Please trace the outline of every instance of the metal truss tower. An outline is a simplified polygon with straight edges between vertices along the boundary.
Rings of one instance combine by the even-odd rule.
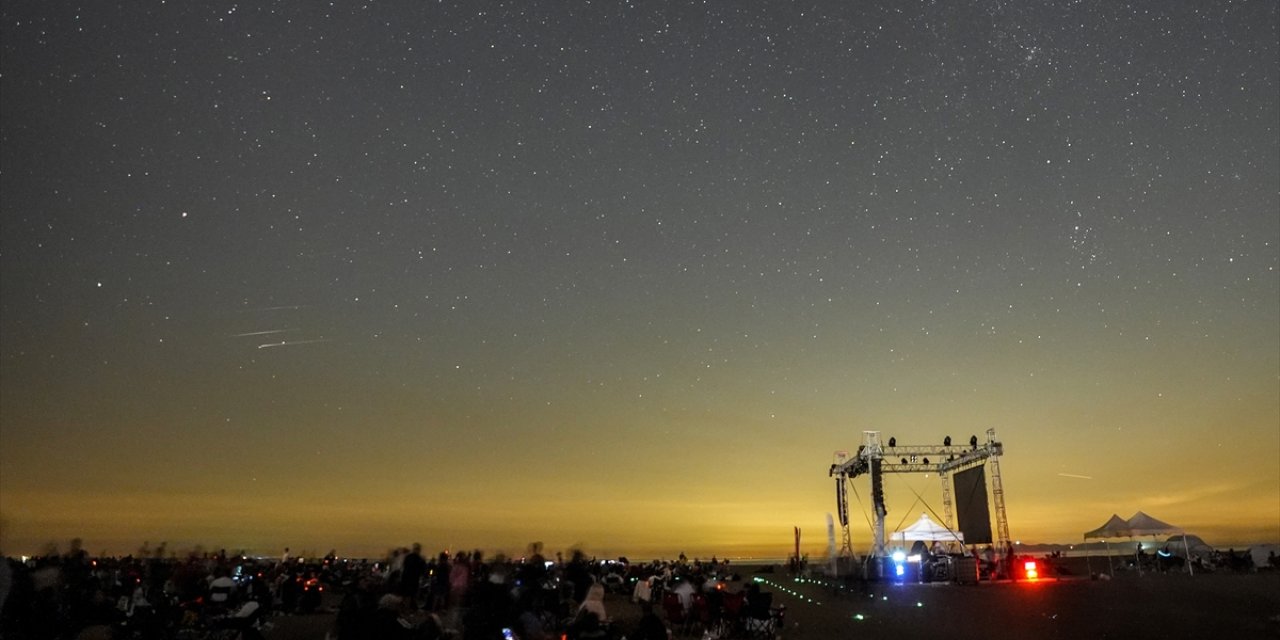
[[[836,476],[837,517],[841,527],[842,544],[837,557],[841,559],[852,559],[853,555],[849,523],[847,494],[848,488],[848,480],[844,475]],[[848,451],[837,451],[833,467],[842,465],[848,458]]]
[[[995,505],[997,524],[997,536],[1000,549],[1007,549],[1011,547],[1012,542],[1009,531],[1005,508],[1003,486],[998,462],[999,456],[997,455],[990,458],[992,494]],[[987,438],[988,444],[995,443],[995,429],[987,429]]]

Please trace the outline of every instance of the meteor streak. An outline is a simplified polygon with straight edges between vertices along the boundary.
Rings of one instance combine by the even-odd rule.
[[[306,340],[284,341],[260,344],[257,348],[262,349],[285,346],[289,346],[307,344],[329,342],[329,339],[313,339],[311,340]]]
[[[241,333],[232,335],[234,337],[242,337],[253,336],[266,335],[280,333],[288,331],[283,329],[281,330],[270,330],[250,332]]]

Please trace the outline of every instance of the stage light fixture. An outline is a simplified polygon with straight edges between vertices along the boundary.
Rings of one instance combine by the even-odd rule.
[[[950,436],[946,436],[944,439],[944,446],[951,446],[951,440]]]
[[[888,443],[889,441],[889,447],[896,447],[896,438],[894,437],[890,437]]]

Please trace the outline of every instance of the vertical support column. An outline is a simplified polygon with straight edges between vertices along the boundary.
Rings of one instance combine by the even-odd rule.
[[[1006,514],[1002,481],[999,469],[999,452],[994,450],[989,460],[991,468],[992,493],[996,508],[997,530],[998,543],[1002,549],[1007,549],[1012,543],[1009,532]],[[988,445],[995,442],[995,429],[987,429]]]
[[[838,517],[842,532],[842,545],[837,555],[841,558],[853,558],[848,514],[847,487],[848,477],[842,473],[837,475],[836,485]]]
[[[950,484],[949,472],[943,470],[939,475],[942,487],[942,492],[945,520],[944,524],[949,529],[954,529],[953,524],[953,513],[951,483]]]
[[[864,431],[864,443],[858,454],[867,461],[871,478],[873,513],[874,518],[873,533],[874,538],[871,556],[876,557],[885,557],[885,517],[887,513],[884,500],[882,467],[883,451],[880,441],[880,431]]]
[[[878,457],[871,459],[870,468],[872,487],[874,519],[874,557],[882,557],[886,556],[885,533],[885,518],[887,514],[887,509],[885,505],[883,490],[882,459]]]

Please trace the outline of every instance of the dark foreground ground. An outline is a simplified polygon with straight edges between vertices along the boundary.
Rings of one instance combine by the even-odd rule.
[[[1280,572],[1252,574],[1216,574],[1189,576],[1182,574],[1118,574],[1114,580],[1092,580],[1086,577],[1016,583],[872,585],[867,594],[835,593],[820,582],[798,581],[782,573],[743,574],[743,583],[729,585],[734,591],[753,578],[759,580],[763,588],[774,593],[774,604],[787,606],[786,625],[780,636],[786,640],[818,640],[846,638],[935,638],[989,640],[994,638],[1133,639],[1156,638],[1280,638]],[[331,614],[275,618],[267,640],[322,640],[334,621]],[[623,633],[639,618],[639,608],[620,595],[609,595],[605,607]]]

